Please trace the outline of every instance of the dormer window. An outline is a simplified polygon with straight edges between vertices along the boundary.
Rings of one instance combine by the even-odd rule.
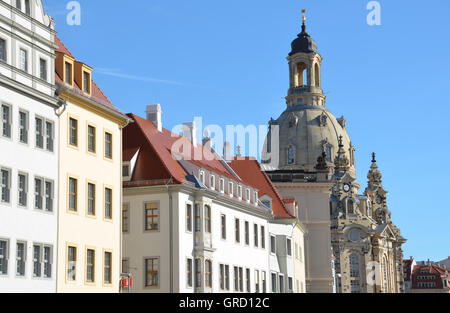
[[[31,15],[31,11],[30,0],[24,0],[25,4],[25,12],[27,15]]]
[[[241,199],[242,199],[242,186],[239,185],[238,188],[238,198]]]
[[[212,175],[210,177],[210,188],[213,190],[215,190],[215,177],[216,176]]]
[[[90,73],[84,71],[83,74],[83,91],[88,94],[92,93],[91,92],[91,77]]]
[[[229,182],[228,187],[228,192],[231,198],[232,196],[233,198],[233,182]]]
[[[65,83],[72,86],[73,84],[73,75],[72,77],[73,71],[72,64],[68,62],[65,62],[64,69],[64,71]]]
[[[223,178],[222,177],[219,181],[219,189],[221,193],[224,193],[224,186],[225,182]]]
[[[199,179],[202,184],[205,184],[205,176],[204,171],[200,171],[199,175]]]
[[[252,200],[250,198],[251,194],[250,189],[246,189],[246,201],[249,202]]]
[[[19,11],[20,10],[22,9],[21,0],[16,0],[16,7]]]
[[[124,162],[122,168],[122,175],[123,181],[130,181],[131,179],[131,167],[130,162]]]
[[[258,197],[258,193],[256,190],[254,193],[254,201],[257,206],[258,203],[258,199],[259,201]]]

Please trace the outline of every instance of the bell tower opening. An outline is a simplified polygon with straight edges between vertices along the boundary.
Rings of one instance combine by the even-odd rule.
[[[306,64],[302,62],[296,64],[295,87],[303,86],[307,86],[308,84],[308,70]]]
[[[320,68],[318,64],[316,63],[314,67],[315,85],[317,87],[321,87],[320,70]]]

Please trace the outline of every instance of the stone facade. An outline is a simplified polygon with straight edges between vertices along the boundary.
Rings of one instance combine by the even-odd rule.
[[[337,119],[325,106],[326,98],[321,88],[322,80],[321,74],[322,58],[317,50],[317,45],[306,31],[306,26],[303,22],[302,31],[292,43],[292,50],[287,59],[289,63],[290,86],[286,100],[287,108],[278,119],[269,121],[269,134],[263,152],[263,161],[266,172],[278,189],[283,198],[294,198],[299,204],[299,219],[309,229],[305,239],[307,292],[404,292],[401,245],[407,240],[401,237],[399,229],[392,223],[386,202],[386,193],[381,182],[381,176],[374,158],[369,176],[369,185],[362,195],[358,194],[360,186],[356,180],[354,147],[346,130],[346,121],[344,117]]]

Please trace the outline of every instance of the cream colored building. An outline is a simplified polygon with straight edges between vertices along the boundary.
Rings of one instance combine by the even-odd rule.
[[[358,194],[360,186],[356,180],[356,174],[354,148],[346,129],[345,117],[337,118],[325,107],[326,99],[322,89],[322,58],[318,51],[317,43],[307,33],[304,17],[302,31],[292,43],[292,50],[288,56],[290,85],[286,101],[287,107],[278,119],[269,121],[270,130],[263,152],[263,164],[267,174],[275,185],[283,198],[296,200],[299,204],[299,219],[306,227],[308,232],[305,239],[306,253],[306,276],[307,292],[317,293],[346,292],[403,292],[402,257],[402,244],[407,241],[401,236],[400,231],[391,220],[391,214],[387,208],[386,193],[381,182],[381,175],[374,159],[370,173],[368,186],[363,194]]]
[[[89,66],[77,61],[57,37],[54,42],[60,47],[56,53],[56,74],[57,94],[66,102],[59,112],[60,127],[59,200],[57,274],[57,292],[119,292],[121,265],[121,186],[122,128],[127,125],[129,119],[118,111],[104,95],[91,78],[92,70]]]

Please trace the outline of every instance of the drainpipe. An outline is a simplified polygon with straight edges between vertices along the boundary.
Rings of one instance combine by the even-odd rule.
[[[170,293],[174,293],[174,283],[173,281],[174,277],[174,273],[173,265],[174,267],[173,246],[173,199],[171,187],[167,186],[169,198],[169,247],[170,269]]]

